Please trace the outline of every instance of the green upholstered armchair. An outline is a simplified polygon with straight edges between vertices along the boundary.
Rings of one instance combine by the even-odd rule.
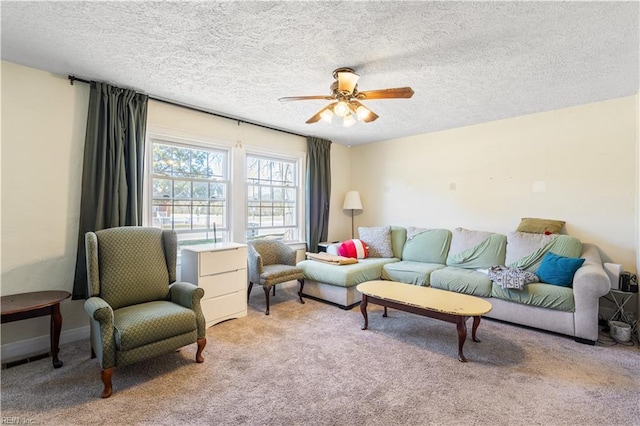
[[[274,240],[256,240],[248,243],[248,254],[249,284],[247,298],[249,298],[253,285],[258,284],[262,285],[264,290],[266,301],[266,308],[265,315],[269,315],[270,291],[272,287],[275,296],[275,285],[292,280],[298,280],[300,285],[298,294],[300,303],[304,304],[302,297],[302,292],[304,284],[304,277],[302,269],[296,267],[296,251],[280,241]]]
[[[203,289],[188,283],[176,283],[177,238],[175,232],[156,228],[136,227],[118,227],[85,233],[88,284],[90,298],[85,301],[85,308],[90,318],[90,337],[92,359],[97,356],[102,369],[101,376],[104,386],[102,397],[107,399],[112,393],[111,377],[115,367],[133,363],[173,351],[183,346],[197,342],[196,362],[203,362],[202,352],[206,344],[205,329],[205,319],[199,302],[204,294]]]

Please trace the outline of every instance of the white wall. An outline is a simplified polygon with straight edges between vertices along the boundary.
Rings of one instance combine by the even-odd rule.
[[[354,147],[352,180],[354,188],[361,191],[364,210],[358,221],[359,225],[393,224],[403,226],[441,227],[452,229],[458,227],[507,233],[516,229],[522,216],[565,220],[567,233],[587,242],[596,243],[610,259],[631,271],[636,271],[637,180],[637,131],[638,127],[637,96],[619,99],[428,134]]]
[[[38,290],[72,290],[76,255],[83,150],[89,89],[84,83],[71,86],[67,78],[2,61],[2,171],[2,225],[1,294],[5,295]],[[3,360],[5,351],[11,352],[12,347],[4,344],[21,340],[35,339],[36,346],[43,343],[48,347],[49,317],[42,317],[2,325]],[[68,331],[88,324],[82,301],[67,301],[61,304],[63,319],[62,341],[73,338]]]

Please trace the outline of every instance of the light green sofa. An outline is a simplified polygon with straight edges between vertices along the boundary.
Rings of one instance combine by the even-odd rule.
[[[298,263],[305,276],[304,296],[315,298],[349,309],[358,304],[362,297],[355,287],[361,282],[379,279],[396,281],[474,295],[490,302],[494,308],[485,316],[514,323],[568,335],[583,343],[594,343],[598,337],[598,314],[599,298],[608,293],[611,284],[604,270],[597,246],[582,243],[577,238],[566,235],[550,235],[513,232],[508,235],[457,228],[453,232],[445,229],[428,229],[391,227],[391,238],[394,258],[366,258],[353,265],[332,265],[312,260],[306,260]],[[585,258],[585,263],[575,272],[572,287],[562,287],[544,283],[527,284],[523,290],[504,289],[488,277],[486,269],[496,265],[516,267],[536,273],[545,253],[550,251],[560,256]]]

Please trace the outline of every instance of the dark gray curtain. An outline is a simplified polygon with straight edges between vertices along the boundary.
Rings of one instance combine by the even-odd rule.
[[[77,256],[73,292],[73,299],[84,299],[88,298],[84,237],[86,232],[119,226],[134,226],[142,224],[142,201],[146,123],[148,96],[130,90],[118,88],[104,83],[91,82],[84,155]]]
[[[307,137],[306,198],[306,241],[309,252],[317,252],[318,243],[327,239],[328,235],[328,228],[331,186],[330,154],[330,150],[332,142],[328,140],[312,137]]]

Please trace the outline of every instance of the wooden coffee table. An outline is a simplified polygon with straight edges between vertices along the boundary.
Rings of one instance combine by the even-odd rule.
[[[59,345],[59,341],[62,323],[62,318],[60,310],[60,302],[70,297],[70,293],[66,291],[36,291],[38,292],[23,293],[4,296],[0,297],[1,315],[1,323],[5,323],[20,320],[42,316],[51,315],[50,332],[50,345],[54,368],[60,368],[64,363],[58,359]]]
[[[475,335],[482,315],[487,313],[493,308],[490,303],[477,297],[443,290],[390,281],[369,281],[358,285],[357,290],[362,293],[361,311],[364,318],[363,331],[368,328],[367,306],[370,302],[384,307],[383,317],[387,317],[387,307],[457,324],[458,340],[458,359],[462,362],[468,362],[463,353],[463,348],[467,335],[466,320],[473,316],[472,338],[474,342],[480,342]]]

